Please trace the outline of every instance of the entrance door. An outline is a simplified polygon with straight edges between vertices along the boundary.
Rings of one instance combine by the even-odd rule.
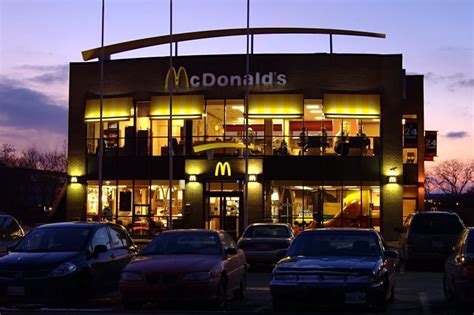
[[[238,192],[209,192],[206,199],[207,203],[207,228],[219,230],[223,230],[230,234],[235,240],[239,235],[240,228],[239,215],[242,203],[242,193]]]

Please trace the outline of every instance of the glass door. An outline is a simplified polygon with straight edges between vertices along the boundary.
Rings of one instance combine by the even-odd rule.
[[[239,217],[242,200],[242,194],[239,192],[209,192],[207,198],[207,212],[208,216],[206,225],[208,229],[223,230],[230,234],[235,240],[239,236],[240,226]]]

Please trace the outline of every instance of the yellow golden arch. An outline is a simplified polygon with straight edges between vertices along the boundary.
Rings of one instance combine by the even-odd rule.
[[[182,74],[184,77],[185,88],[189,88],[189,78],[186,69],[182,66],[180,66],[177,71],[176,71],[175,67],[171,67],[167,72],[165,78],[165,90],[169,90],[169,84],[170,74],[173,73],[174,85],[175,87],[179,87],[180,77]]]
[[[230,164],[227,162],[221,163],[223,162],[219,162],[216,164],[215,171],[215,176],[223,176],[227,173],[227,176],[231,177],[231,171]]]

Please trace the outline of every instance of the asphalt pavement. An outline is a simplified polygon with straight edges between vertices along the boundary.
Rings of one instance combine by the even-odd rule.
[[[14,308],[0,309],[0,315],[9,314],[29,314],[33,313],[50,314],[135,314],[140,313],[177,314],[241,314],[258,313],[263,314],[272,312],[272,300],[268,287],[271,277],[271,268],[252,270],[248,273],[247,296],[243,301],[229,300],[226,311],[215,311],[205,306],[165,305],[145,305],[143,310],[132,312],[125,311],[121,306],[119,292],[114,292],[106,296],[87,302],[84,307],[78,308],[52,309],[35,306],[18,306]],[[403,267],[396,277],[396,293],[395,302],[389,306],[385,314],[474,314],[474,310],[456,310],[449,307],[444,298],[442,284],[443,275],[442,266],[423,266],[413,270],[405,271]],[[349,313],[362,314],[374,314],[374,311],[366,309],[353,309],[349,308],[335,309],[300,308],[296,304],[293,313],[332,314],[345,314]]]

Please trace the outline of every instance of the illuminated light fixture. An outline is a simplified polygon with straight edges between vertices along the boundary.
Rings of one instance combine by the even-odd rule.
[[[231,107],[232,109],[241,111],[243,114],[244,110],[244,106],[242,105],[235,105]]]
[[[78,183],[78,179],[77,176],[71,176],[70,181],[72,183]]]
[[[314,114],[318,113],[322,113],[322,110],[310,110],[309,112]]]
[[[271,195],[271,201],[279,201],[279,198],[278,189],[274,189]]]
[[[196,179],[196,175],[189,175],[189,182],[196,182],[197,178]]]
[[[325,117],[330,118],[357,118],[361,119],[368,118],[380,118],[381,113],[380,100],[380,95],[376,94],[324,94],[324,109]]]
[[[172,119],[201,119],[203,115],[204,101],[204,95],[174,95],[172,99]],[[151,99],[150,109],[150,113],[149,117],[152,119],[170,119],[170,113],[169,96],[153,96]]]
[[[405,125],[406,121],[403,117],[402,121],[402,125]]]
[[[308,109],[320,109],[320,105],[306,105],[305,107]]]
[[[249,174],[249,182],[256,182],[257,180],[257,176],[254,174]]]
[[[379,119],[372,119],[373,122],[379,122],[381,120]]]
[[[102,121],[118,121],[129,120],[131,116],[133,116],[132,112],[133,106],[133,98],[129,97],[125,97],[123,98],[107,98],[103,99],[102,104]],[[100,121],[100,99],[90,99],[86,101],[84,120],[87,122],[95,122]]]
[[[304,103],[302,94],[250,94],[248,101],[248,118],[302,118],[304,115]]]
[[[390,168],[388,178],[388,183],[391,184],[396,184],[397,182],[397,167],[392,167],[394,168]]]

